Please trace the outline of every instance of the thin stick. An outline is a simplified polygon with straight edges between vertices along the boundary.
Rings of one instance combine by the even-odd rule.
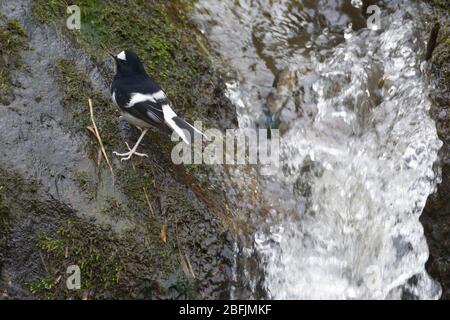
[[[48,274],[49,270],[46,263],[41,251],[39,249],[39,255],[42,263],[44,267],[44,269]]]
[[[114,184],[114,174],[113,169],[105,150],[104,147],[100,134],[95,122],[93,108],[92,100],[90,99],[88,99],[89,106],[90,110],[90,116],[91,120],[95,133],[95,135],[98,141],[102,152],[104,157],[106,160],[112,175],[113,181]]]
[[[190,273],[195,280],[196,277],[191,264],[188,256],[187,256],[182,248],[181,243],[178,236],[178,223],[176,223],[175,226],[175,232],[177,245],[179,252],[183,269],[186,269],[183,271],[187,274],[189,274]]]
[[[155,217],[155,214],[150,201],[146,190],[145,187],[142,187],[148,206],[153,217]]]

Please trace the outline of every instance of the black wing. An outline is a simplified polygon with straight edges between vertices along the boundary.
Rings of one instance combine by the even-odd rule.
[[[144,101],[133,105],[133,106],[122,108],[124,111],[129,113],[135,117],[140,119],[152,125],[160,125],[164,123],[164,115],[162,109],[162,104],[156,103],[149,101]]]

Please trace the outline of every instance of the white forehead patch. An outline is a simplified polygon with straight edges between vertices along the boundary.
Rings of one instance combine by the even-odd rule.
[[[117,56],[117,58],[121,60],[126,61],[126,56],[125,51],[120,52]]]

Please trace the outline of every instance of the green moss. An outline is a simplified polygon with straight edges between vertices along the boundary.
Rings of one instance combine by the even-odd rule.
[[[98,184],[90,178],[87,172],[83,171],[79,171],[74,174],[73,179],[78,185],[81,190],[85,192],[90,200],[94,199],[96,195]]]
[[[27,185],[19,175],[11,171],[0,168],[0,274],[3,263],[3,259],[8,255],[8,244],[11,236],[11,232],[16,214],[14,204],[15,201],[20,201],[21,197],[31,197],[36,191],[36,184],[34,181]]]
[[[86,189],[87,185],[89,184],[89,180],[87,172],[82,171],[75,173],[74,179],[79,185],[81,189]]]
[[[13,97],[12,88],[13,86],[11,76],[13,71],[21,67],[22,61],[20,54],[21,51],[29,49],[28,42],[28,36],[20,23],[16,20],[8,20],[6,24],[0,27],[0,44],[1,42],[0,51],[0,104],[9,104]],[[5,19],[1,18],[0,22]]]
[[[50,253],[55,253],[62,254],[63,250],[63,243],[61,240],[53,239],[42,233],[38,235],[39,238],[37,246],[41,249]]]
[[[119,220],[122,219],[128,219],[133,217],[134,213],[130,210],[122,203],[117,199],[113,197],[107,197],[104,202],[105,205],[101,208],[100,209],[100,213],[104,214],[117,219]]]
[[[80,7],[82,20],[80,32],[69,31],[65,28],[66,10],[67,3],[48,0],[39,0],[34,2],[33,13],[41,21],[47,23],[54,22],[61,23],[65,31],[76,38],[99,64],[108,58],[107,52],[117,52],[126,48],[130,48],[137,52],[144,62],[149,73],[164,87],[179,113],[191,121],[202,120],[205,128],[210,126],[219,113],[223,111],[222,105],[226,99],[219,96],[217,102],[214,97],[221,91],[211,79],[210,64],[201,38],[195,31],[195,26],[191,25],[184,12],[192,5],[192,1],[138,0],[127,0],[119,2],[110,0],[104,1],[81,0],[76,3]],[[91,123],[87,109],[87,98],[98,98],[94,103],[96,117],[101,134],[107,149],[114,146],[119,152],[123,147],[123,143],[118,141],[117,119],[118,113],[115,106],[110,105],[110,99],[103,97],[93,90],[91,83],[83,71],[76,68],[74,62],[63,60],[57,64],[61,75],[58,79],[64,88],[64,105],[76,112],[75,116],[82,130]],[[152,141],[165,151],[170,152],[172,144],[166,138],[163,142],[156,133]],[[191,173],[201,172],[200,177],[204,176],[203,171],[208,172],[208,168],[191,170]],[[143,185],[129,188],[142,190]],[[96,157],[95,149],[91,157]],[[143,174],[138,170],[137,175]]]
[[[91,124],[88,103],[88,99],[92,99],[96,113],[101,109],[112,107],[107,99],[103,95],[93,88],[91,81],[82,71],[77,68],[74,61],[66,60],[62,59],[57,61],[57,66],[56,78],[63,92],[63,105],[72,112],[79,128],[84,130],[87,126]]]
[[[448,11],[449,13],[450,11],[450,2],[447,0],[433,0],[433,2],[437,7]]]
[[[149,210],[147,201],[144,194],[144,188],[150,201],[152,201],[155,193],[154,181],[154,177],[148,165],[141,163],[137,163],[134,169],[126,168],[117,169],[117,177],[123,187],[123,191],[127,196],[130,203],[130,209],[137,212],[148,212]]]
[[[35,180],[29,181],[27,184],[24,180],[18,173],[7,170],[0,168],[0,195],[3,194],[3,203],[8,203],[19,195],[26,194],[33,194],[37,192],[38,188],[38,184]]]
[[[127,256],[124,247],[117,246],[115,238],[110,230],[96,227],[75,222],[70,222],[68,228],[58,230],[59,235],[63,240],[65,245],[69,248],[71,260],[76,261],[81,270],[82,278],[82,288],[89,289],[96,286],[98,291],[106,290],[119,283],[120,278],[120,274],[124,269],[123,258]],[[100,235],[104,236],[104,238],[98,236]]]
[[[25,219],[33,222],[32,234],[22,235],[31,242],[26,248],[27,252],[34,242],[36,250],[40,251],[41,259],[29,261],[33,264],[41,262],[42,273],[23,281],[23,285],[38,299],[79,299],[86,297],[93,299],[130,297],[130,292],[136,292],[136,285],[135,281],[140,273],[160,277],[176,272],[179,268],[176,251],[172,245],[165,244],[159,239],[160,225],[153,221],[139,226],[139,230],[131,230],[119,235],[109,227],[101,225],[96,222],[77,217],[71,209],[53,199],[49,200],[39,190],[39,186],[34,180],[24,181],[19,175],[0,169],[0,270],[4,255],[9,253],[6,249],[10,237],[9,228],[13,223],[19,225]],[[72,291],[66,288],[67,268],[71,265],[78,265],[81,270],[82,290]],[[118,202],[110,201],[109,205],[119,210],[124,210]]]
[[[135,268],[142,268],[156,272],[163,270],[174,273],[174,263],[167,255],[163,262],[158,252],[142,251],[143,248],[129,242],[129,240],[118,237],[108,228],[98,226],[78,220],[70,220],[65,226],[61,227],[53,237],[41,234],[37,246],[43,251],[48,273],[39,277],[29,285],[31,292],[37,297],[42,299],[55,298],[81,298],[87,295],[90,299],[121,298],[127,297],[135,285],[129,280],[137,277],[135,273],[140,271]],[[70,291],[65,287],[66,268],[72,264],[79,265],[81,273],[81,290]],[[146,237],[145,233],[140,236]]]
[[[196,281],[192,279],[185,276],[183,276],[178,279],[178,280],[171,288],[175,290],[178,294],[178,295],[177,299],[181,299],[194,300],[198,299],[198,295],[199,287],[198,281]]]
[[[93,87],[92,83],[85,73],[78,69],[74,61],[66,60],[62,59],[57,62],[56,79],[63,92],[63,104],[66,109],[70,111],[76,123],[74,130],[85,131],[87,127],[92,125],[89,112],[88,99],[92,99],[96,123],[101,135],[105,148],[111,147],[113,145],[117,145],[119,141],[118,130],[118,119],[119,113],[116,107],[111,104],[110,100]],[[96,147],[91,149],[93,158],[97,156],[97,142],[93,141],[92,147]]]
[[[38,298],[70,297],[77,298],[82,298],[85,293],[92,293],[94,298],[106,298],[109,290],[114,290],[114,286],[120,282],[120,274],[124,269],[121,256],[126,258],[126,254],[121,247],[116,245],[113,234],[108,230],[78,221],[69,221],[66,225],[58,230],[56,237],[41,234],[37,245],[44,253],[48,274],[43,277],[39,277],[30,286],[31,292]],[[70,291],[65,287],[65,276],[66,268],[71,264],[79,265],[81,272],[81,291]],[[63,277],[64,281],[57,281]]]
[[[55,284],[53,279],[49,276],[44,276],[46,277],[38,277],[36,281],[32,284],[29,286],[30,292],[34,295],[39,295],[41,298],[46,299],[52,299],[53,297],[52,292],[54,288]]]
[[[433,63],[440,68],[444,68],[447,67],[447,69],[450,62],[450,35],[448,34],[447,33],[447,37],[440,42],[442,42],[437,48],[434,53]],[[448,73],[446,79],[450,79]]]
[[[146,216],[140,223],[134,223],[137,229],[132,229],[118,233],[109,227],[87,219],[77,217],[75,212],[65,205],[60,203],[52,197],[42,193],[39,185],[35,180],[26,181],[17,174],[0,168],[0,270],[4,257],[12,257],[6,248],[11,236],[9,227],[33,224],[33,228],[24,228],[18,236],[26,242],[24,249],[28,255],[34,246],[33,254],[39,251],[40,259],[32,259],[27,262],[41,272],[36,275],[29,275],[22,281],[23,287],[29,290],[38,299],[79,299],[86,297],[91,299],[114,298],[131,298],[130,292],[139,292],[139,285],[152,287],[153,283],[150,278],[161,279],[179,271],[178,253],[173,243],[174,239],[169,238],[166,244],[160,240],[161,225],[154,219],[149,219],[148,208],[144,209]],[[82,290],[71,291],[66,288],[67,267],[71,265],[78,265],[81,271]],[[124,205],[112,200],[104,202],[118,210],[127,210]],[[16,249],[15,254],[22,255],[21,249]],[[146,280],[141,280],[140,275],[145,275]],[[128,210],[128,215],[137,213]]]
[[[66,9],[70,4],[65,0],[33,0],[33,13],[35,17],[39,22],[44,23],[48,23],[58,18],[64,17],[66,13]]]

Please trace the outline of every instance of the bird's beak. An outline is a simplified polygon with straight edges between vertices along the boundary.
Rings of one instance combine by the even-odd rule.
[[[115,55],[111,53],[108,54],[115,60],[117,59],[116,55]]]

